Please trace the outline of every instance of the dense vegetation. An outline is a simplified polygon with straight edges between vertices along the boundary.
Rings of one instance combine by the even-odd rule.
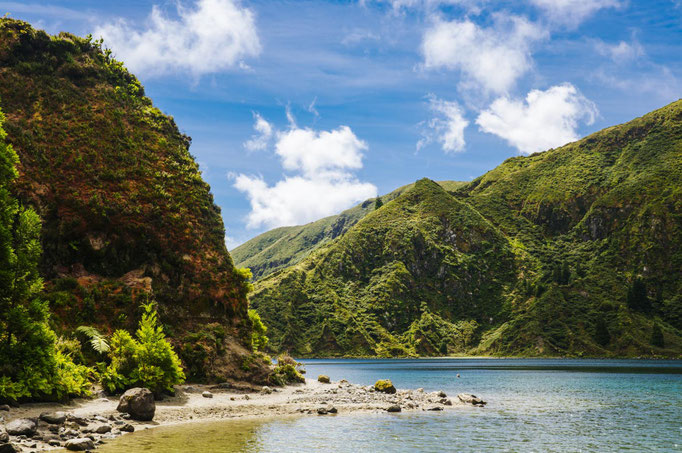
[[[18,158],[11,146],[5,143],[6,134],[2,127],[4,116],[0,111],[0,402],[14,401],[31,397],[46,399],[62,399],[69,396],[88,394],[91,369],[74,363],[69,355],[57,341],[57,337],[48,324],[49,315],[47,304],[41,297],[43,283],[38,272],[38,262],[41,256],[40,237],[40,220],[33,210],[23,206],[12,194],[10,189],[17,175],[16,166]]]
[[[137,79],[98,42],[66,33],[51,36],[21,21],[5,18],[0,21],[0,103],[7,116],[8,138],[19,156],[19,176],[12,189],[22,205],[33,207],[43,221],[41,241],[44,252],[38,268],[45,282],[43,299],[48,302],[57,333],[67,335],[80,325],[96,326],[107,336],[117,329],[134,331],[142,303],[151,298],[158,301],[159,320],[177,348],[190,378],[210,380],[247,379],[267,371],[251,359],[251,328],[246,303],[250,274],[235,268],[224,244],[224,228],[220,212],[189,151],[191,139],[180,133],[173,119],[155,108]],[[242,364],[248,360],[254,362],[246,371]]]
[[[295,250],[297,264],[258,280],[252,302],[268,327],[271,348],[302,355],[432,355],[465,353],[504,355],[680,356],[682,350],[682,100],[629,123],[604,130],[566,146],[525,157],[514,157],[471,183],[434,183],[424,179],[374,210],[376,203],[369,199],[361,220],[335,239]],[[269,268],[268,260],[256,255],[262,268]],[[245,245],[255,248],[263,239],[256,238]],[[245,263],[254,258],[244,255],[239,261]],[[277,259],[286,263],[286,252]],[[295,227],[304,232],[311,226]]]

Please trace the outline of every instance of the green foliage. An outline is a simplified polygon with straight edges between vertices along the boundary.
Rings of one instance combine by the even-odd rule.
[[[254,350],[259,351],[264,350],[267,345],[269,340],[266,335],[267,331],[267,327],[263,323],[258,313],[254,309],[249,309],[248,314],[250,321],[251,319],[252,328],[251,332],[252,338],[252,346]]]
[[[6,134],[2,126],[6,118],[0,113],[0,401],[14,401],[25,398],[42,399],[61,399],[74,395],[85,395],[89,393],[89,369],[74,364],[70,358],[57,348],[56,335],[48,325],[49,312],[46,303],[40,299],[43,283],[38,272],[38,264],[41,256],[40,237],[41,221],[33,210],[22,207],[10,191],[17,174],[15,167],[18,162],[17,156],[12,147],[5,142]]]
[[[374,209],[376,210],[382,207],[383,206],[383,202],[381,197],[377,197],[374,204]]]
[[[122,391],[134,387],[146,387],[156,393],[165,392],[174,393],[173,386],[184,382],[185,376],[181,366],[180,360],[165,337],[162,327],[158,325],[157,313],[153,303],[149,303],[143,306],[144,311],[134,338],[126,331],[118,330],[112,335],[109,354],[110,364],[102,371],[101,378],[102,385],[110,392]]]
[[[271,372],[269,376],[269,380],[271,384],[281,386],[294,383],[304,383],[305,379],[299,370],[301,364],[297,362],[288,355],[281,355],[278,359],[277,364]]]
[[[654,323],[652,330],[650,343],[654,346],[661,348],[665,347],[665,343],[663,333],[658,323]]]
[[[106,339],[106,337],[100,333],[101,332],[94,327],[90,326],[79,326],[76,330],[77,333],[81,334],[86,337],[90,345],[95,352],[99,354],[103,354],[109,352],[110,346]]]
[[[596,343],[603,347],[605,347],[610,343],[611,339],[607,324],[603,317],[599,317],[595,325],[595,331],[594,336]]]
[[[628,307],[636,311],[647,312],[651,310],[651,302],[647,294],[646,282],[638,275],[633,281],[627,293],[627,303]]]

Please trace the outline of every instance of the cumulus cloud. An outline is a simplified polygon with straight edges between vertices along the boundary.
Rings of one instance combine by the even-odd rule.
[[[475,13],[479,12],[482,4],[486,3],[489,0],[361,0],[360,3],[365,4],[372,2],[377,3],[383,3],[391,5],[394,11],[398,12],[404,9],[413,9],[417,8],[429,11],[442,6],[459,6],[464,8],[470,12]]]
[[[528,93],[525,100],[516,100],[505,97],[497,98],[488,109],[480,113],[476,121],[482,131],[499,136],[524,154],[528,154],[563,145],[579,138],[576,130],[580,121],[592,125],[598,112],[595,104],[583,96],[573,85],[567,83],[552,87],[544,91],[534,90]]]
[[[619,7],[621,4],[619,0],[531,0],[533,4],[542,10],[548,17],[553,22],[573,27],[578,25],[594,13],[601,9]]]
[[[238,0],[198,0],[192,9],[177,3],[177,19],[166,17],[158,6],[153,7],[144,29],[139,29],[122,19],[98,27],[94,32],[94,36],[104,38],[105,43],[133,72],[156,76],[177,71],[190,73],[195,76],[217,72],[236,67],[248,67],[241,59],[260,54],[261,47],[252,11],[241,6]]]
[[[251,205],[251,211],[247,217],[247,227],[254,228],[265,226],[270,228],[306,223],[338,212],[349,207],[358,202],[376,196],[377,188],[372,184],[359,181],[352,171],[362,168],[363,153],[368,149],[367,144],[356,136],[349,127],[343,126],[331,131],[317,131],[307,128],[299,128],[292,124],[289,129],[276,133],[275,153],[279,156],[283,168],[292,174],[271,186],[261,177],[242,174],[235,176],[234,186],[247,195]]]
[[[636,39],[634,39],[629,43],[621,40],[618,44],[609,44],[602,41],[596,41],[595,48],[598,53],[609,58],[616,63],[621,64],[633,61],[645,55],[644,49]]]
[[[254,111],[254,129],[256,132],[249,140],[244,143],[245,148],[250,151],[265,150],[268,146],[273,136],[274,131],[272,125],[259,114]]]
[[[460,152],[464,150],[465,145],[464,130],[470,124],[464,117],[463,112],[458,103],[451,101],[447,101],[431,96],[429,99],[429,108],[436,115],[426,123],[426,128],[422,133],[423,138],[417,142],[417,151],[434,141],[439,142],[445,152]]]
[[[532,44],[546,37],[547,33],[544,29],[522,17],[503,17],[498,15],[494,25],[489,28],[482,28],[469,20],[448,22],[438,21],[425,32],[422,43],[422,49],[425,69],[442,68],[459,71],[464,77],[465,86],[475,85],[488,93],[504,94],[510,90],[518,79],[532,67],[531,48]]]

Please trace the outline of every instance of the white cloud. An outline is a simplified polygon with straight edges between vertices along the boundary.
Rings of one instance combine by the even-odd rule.
[[[395,12],[399,12],[404,9],[421,9],[429,11],[442,6],[459,6],[464,8],[471,13],[477,14],[480,10],[482,4],[487,3],[488,0],[374,0],[375,3],[386,3],[392,6],[392,7]],[[369,3],[373,0],[361,0],[360,3],[365,4]]]
[[[270,141],[273,136],[273,126],[259,114],[254,112],[253,114],[255,120],[253,128],[257,133],[244,143],[245,148],[250,151],[265,150],[268,146]]]
[[[460,152],[464,150],[465,145],[464,130],[470,124],[464,117],[461,107],[455,102],[451,101],[447,101],[431,96],[429,100],[429,106],[431,111],[435,113],[434,117],[426,123],[427,129],[422,133],[423,137],[417,144],[417,151],[432,142],[437,141],[441,144],[442,148],[445,152]]]
[[[122,19],[98,27],[92,35],[104,38],[106,46],[113,50],[117,58],[122,59],[131,71],[152,76],[178,71],[186,72],[198,77],[204,74],[217,72],[236,67],[248,66],[240,60],[247,57],[259,55],[261,48],[252,11],[241,6],[238,0],[198,0],[192,9],[178,3],[177,9],[178,19],[167,18],[158,6],[154,6],[147,21],[147,28],[140,31]]]
[[[292,124],[288,130],[277,133],[276,153],[280,158],[284,169],[292,173],[272,186],[268,185],[261,176],[236,175],[234,186],[247,195],[251,205],[251,211],[247,218],[247,227],[254,228],[265,226],[271,228],[280,226],[306,223],[338,212],[349,207],[358,202],[376,196],[377,188],[372,184],[359,181],[352,171],[362,168],[363,152],[369,148],[365,142],[357,138],[349,127],[343,126],[331,131],[317,131],[306,128],[299,128]]]
[[[519,78],[532,67],[531,44],[547,37],[547,32],[536,24],[520,17],[503,17],[498,15],[493,27],[483,28],[468,20],[447,22],[439,21],[427,30],[422,40],[422,51],[424,58],[424,68],[429,69],[443,68],[460,71],[465,78],[464,87],[473,85],[482,89],[487,93],[503,94],[508,92]]]
[[[601,9],[618,7],[622,5],[619,0],[531,0],[531,2],[545,12],[549,19],[553,22],[573,27],[578,25],[594,13]]]
[[[583,96],[573,85],[567,83],[552,87],[544,91],[536,90],[529,92],[525,100],[514,100],[507,97],[497,98],[488,109],[480,113],[476,121],[482,131],[499,136],[518,149],[521,153],[528,154],[563,145],[579,139],[576,130],[580,120],[592,125],[598,112],[594,103]]]
[[[621,64],[633,61],[645,55],[644,49],[636,39],[633,39],[631,43],[621,41],[617,44],[609,44],[602,41],[596,41],[595,48],[598,53],[609,58],[615,62]]]

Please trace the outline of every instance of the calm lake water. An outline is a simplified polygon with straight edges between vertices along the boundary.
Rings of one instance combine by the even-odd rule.
[[[474,393],[489,402],[486,408],[464,408],[442,413],[417,413],[294,417],[256,421],[226,421],[154,429],[120,438],[100,450],[104,452],[142,451],[153,452],[233,452],[336,451],[340,452],[477,451],[543,452],[602,451],[682,451],[682,361],[530,359],[430,359],[408,360],[331,360],[304,360],[309,379],[327,373],[333,380],[346,379],[352,382],[369,385],[381,378],[390,378],[398,388],[423,388],[427,390],[444,390],[450,397],[462,392]]]

